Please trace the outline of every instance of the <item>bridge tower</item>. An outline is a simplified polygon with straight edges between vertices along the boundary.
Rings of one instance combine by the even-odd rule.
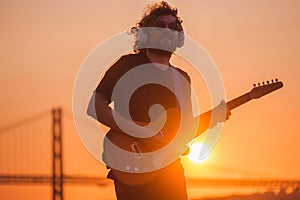
[[[53,151],[52,160],[52,178],[53,196],[53,200],[63,200],[63,172],[62,145],[62,109],[60,108],[55,108],[57,109],[52,109],[52,153]]]

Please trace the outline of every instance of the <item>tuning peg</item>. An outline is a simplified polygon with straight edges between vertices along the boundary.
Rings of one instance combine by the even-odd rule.
[[[269,81],[267,81],[267,84],[269,84]]]
[[[274,81],[272,78],[271,82],[273,83]]]
[[[275,79],[276,82],[278,82],[278,79]]]
[[[262,84],[265,85],[264,81],[263,80]]]
[[[258,83],[258,86],[260,86],[260,83]]]
[[[256,87],[256,84],[253,84],[253,87]]]

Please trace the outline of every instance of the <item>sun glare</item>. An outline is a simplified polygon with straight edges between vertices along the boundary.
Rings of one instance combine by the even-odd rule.
[[[189,159],[194,163],[202,163],[206,161],[208,157],[209,150],[207,146],[204,143],[200,142],[195,142],[197,143],[193,143],[190,148],[190,152],[188,156]]]

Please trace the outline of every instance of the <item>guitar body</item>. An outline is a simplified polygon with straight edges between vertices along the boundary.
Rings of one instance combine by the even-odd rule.
[[[170,152],[166,152],[161,156],[155,157],[157,151],[166,146],[173,140],[178,130],[181,115],[177,108],[173,108],[166,111],[167,116],[166,121],[162,129],[158,133],[151,137],[145,138],[137,138],[123,132],[119,132],[111,129],[106,135],[104,139],[104,146],[103,159],[106,165],[110,167],[115,177],[121,182],[128,185],[138,185],[146,183],[159,174],[162,170],[167,169],[169,164],[165,165],[162,164],[169,155]],[[175,161],[180,156],[173,156]],[[186,148],[185,144],[181,145]]]
[[[110,163],[109,156],[119,156],[117,155],[113,155],[111,151],[108,150],[108,148],[104,148],[103,156],[104,159],[109,167],[111,167],[111,170],[115,178],[122,183],[128,185],[139,185],[144,184],[152,179],[159,174],[159,171],[144,172],[140,172],[139,169],[142,166],[135,166],[134,163],[126,163],[126,159],[128,159],[131,155],[132,159],[140,160],[139,163],[147,165],[148,161],[143,161],[143,157],[141,153],[149,152],[151,150],[148,148],[146,148],[140,145],[141,139],[133,137],[125,133],[115,132],[117,131],[110,130],[107,134],[104,141],[104,147],[105,147],[108,142],[108,140],[121,149],[127,153],[126,158],[119,157],[119,159],[124,159],[122,165],[117,167],[120,169],[114,169],[115,164]]]

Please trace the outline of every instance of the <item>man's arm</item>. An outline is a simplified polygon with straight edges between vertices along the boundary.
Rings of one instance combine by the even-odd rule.
[[[109,103],[100,92],[95,92],[95,100],[94,105],[96,113],[96,120],[116,131],[122,132],[121,130],[116,123],[113,116],[113,110],[109,105]],[[115,112],[115,114],[119,114]],[[121,116],[120,117],[121,119]]]
[[[145,127],[143,127],[147,125],[146,123],[129,120],[124,117],[121,115],[116,111],[109,106],[109,103],[105,98],[100,92],[94,92],[89,103],[87,114],[99,122],[109,127],[114,130],[125,134],[128,133],[139,133],[141,137],[149,135],[154,135],[154,131]]]
[[[99,92],[94,91],[94,92],[90,100],[87,111],[87,114],[99,122],[107,126],[116,131],[120,132],[124,132],[117,124],[115,120],[115,118],[117,118],[120,125],[121,124],[129,126],[133,123],[123,117],[109,106],[109,103],[103,95]]]

